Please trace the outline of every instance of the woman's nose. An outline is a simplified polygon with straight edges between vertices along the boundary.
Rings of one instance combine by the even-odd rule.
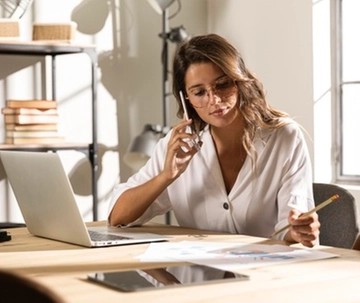
[[[221,102],[221,98],[216,94],[216,90],[215,92],[214,89],[211,88],[207,90],[208,102],[208,103],[212,104],[216,104],[220,102]]]

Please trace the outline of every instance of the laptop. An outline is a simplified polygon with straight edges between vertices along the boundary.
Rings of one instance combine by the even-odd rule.
[[[124,229],[105,226],[87,227],[81,215],[68,177],[64,169],[58,153],[42,152],[8,151],[0,151],[0,158],[4,167],[6,174],[14,193],[25,222],[30,233],[37,236],[70,243],[88,247],[98,247],[134,244],[169,240],[170,237],[149,233],[144,233],[128,229]]]

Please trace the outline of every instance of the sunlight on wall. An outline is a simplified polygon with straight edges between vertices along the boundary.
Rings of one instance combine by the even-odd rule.
[[[314,104],[314,182],[332,182],[332,148],[331,144],[332,140],[332,111],[331,88],[330,31],[330,0],[324,0],[322,1],[314,1],[313,10],[313,58]]]

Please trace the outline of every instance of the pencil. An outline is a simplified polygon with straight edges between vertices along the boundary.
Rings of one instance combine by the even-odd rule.
[[[323,208],[328,205],[340,197],[338,196],[340,195],[336,194],[334,195],[325,201],[321,203],[311,210],[307,212],[301,214],[300,217],[305,216],[307,216]],[[274,232],[271,236],[272,237],[282,232],[292,226],[289,224]]]

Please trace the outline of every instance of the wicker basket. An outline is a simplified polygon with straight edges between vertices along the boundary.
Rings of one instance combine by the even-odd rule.
[[[6,38],[4,39],[15,38],[19,38],[20,36],[19,22],[18,20],[4,19],[0,19],[0,39]]]
[[[75,37],[75,33],[78,25],[74,22],[69,22],[67,23],[39,23],[33,24],[33,40],[73,40]]]

